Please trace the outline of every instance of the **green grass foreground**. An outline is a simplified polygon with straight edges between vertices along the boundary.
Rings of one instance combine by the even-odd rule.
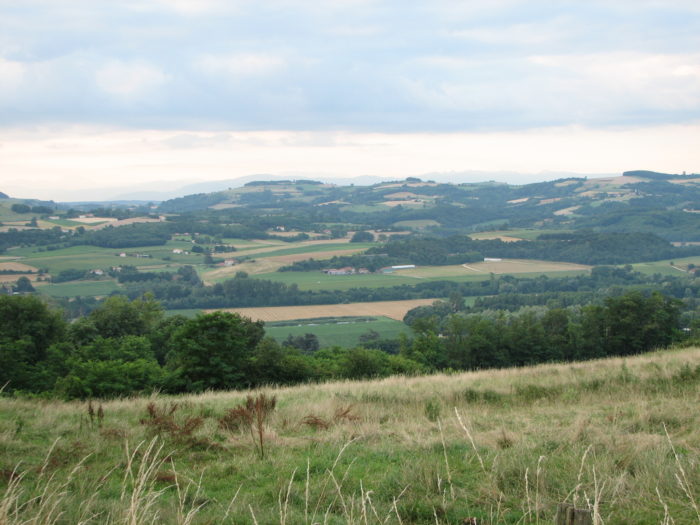
[[[93,403],[91,414],[87,403],[0,398],[0,524],[28,523],[172,523],[299,524],[328,523],[457,524],[472,516],[485,524],[552,523],[557,503],[567,501],[592,510],[597,524],[686,524],[699,522],[700,476],[700,348],[656,352],[626,359],[408,378],[397,377],[371,382],[343,382],[264,390],[278,400],[265,425],[263,460],[248,430],[220,426],[219,419],[254,392],[222,392],[174,397],[154,396]]]

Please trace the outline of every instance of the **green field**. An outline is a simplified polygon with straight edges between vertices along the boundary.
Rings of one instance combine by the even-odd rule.
[[[300,290],[346,290],[359,287],[376,288],[396,286],[405,284],[412,285],[422,282],[447,280],[455,282],[477,282],[491,279],[490,273],[467,273],[463,270],[456,271],[454,266],[435,266],[433,267],[419,267],[420,277],[414,277],[406,275],[401,271],[389,274],[328,275],[320,271],[300,272],[275,272],[256,275],[256,278],[266,279],[287,284],[297,284]],[[550,277],[564,277],[585,274],[588,270],[576,270],[572,271],[520,272],[510,274],[522,278],[534,278],[544,274]]]
[[[374,243],[330,243],[328,244],[318,244],[303,246],[298,246],[294,247],[294,244],[286,245],[290,247],[282,247],[278,250],[247,255],[242,250],[240,255],[249,258],[264,258],[276,256],[301,254],[343,250],[364,250],[377,245]]]
[[[265,323],[265,333],[282,342],[290,335],[297,337],[310,333],[317,336],[321,348],[334,346],[349,347],[360,345],[359,337],[371,330],[378,332],[383,339],[396,339],[400,333],[410,334],[410,328],[402,322],[384,317],[361,318],[343,318],[331,323],[326,319],[319,321],[306,321],[300,320],[297,325],[290,326],[290,322],[278,323]]]
[[[433,220],[427,219],[425,220],[406,220],[395,222],[393,226],[400,227],[405,227],[415,229],[423,229],[427,227],[434,226],[440,226],[440,222]]]
[[[375,274],[338,276],[328,275],[320,271],[311,271],[309,272],[275,272],[256,275],[256,278],[266,279],[287,284],[297,284],[300,290],[346,290],[351,288],[364,287],[373,288],[388,287],[403,284],[416,284],[419,280],[408,277],[403,277],[393,274]]]
[[[21,258],[20,261],[40,268],[48,268],[49,272],[54,274],[67,269],[89,270],[98,268],[102,269],[126,264],[141,267],[168,264],[180,265],[202,263],[203,257],[199,254],[181,255],[172,253],[173,248],[190,249],[192,244],[187,242],[169,241],[166,245],[128,248],[103,248],[92,246],[74,246],[51,251],[34,248],[16,248],[8,250],[6,255]],[[117,254],[122,253],[137,253],[150,254],[151,258],[140,258],[131,256],[121,257]]]
[[[504,230],[486,231],[470,234],[470,237],[474,239],[486,238],[494,236],[498,236],[511,237],[526,240],[535,240],[539,235],[551,233],[567,233],[572,230],[566,230],[554,229],[550,230],[542,229],[508,229]]]
[[[647,275],[652,275],[658,273],[664,275],[681,276],[688,274],[676,268],[680,268],[685,269],[688,264],[693,264],[697,267],[700,267],[700,256],[692,256],[692,257],[673,259],[650,262],[632,264],[633,269]],[[670,264],[673,262],[673,266]]]
[[[37,291],[42,294],[54,297],[74,297],[79,296],[83,297],[98,296],[106,296],[122,288],[113,280],[104,280],[102,281],[75,281],[63,283],[42,285],[36,287]]]

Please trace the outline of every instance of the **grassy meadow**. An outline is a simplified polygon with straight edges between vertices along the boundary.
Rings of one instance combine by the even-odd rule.
[[[511,275],[521,278],[533,278],[543,275],[551,277],[563,277],[585,274],[590,271],[590,267],[571,263],[530,260],[504,260],[500,262],[478,262],[465,265],[431,266],[419,266],[414,269],[399,270],[385,274],[380,273],[345,275],[329,275],[320,271],[300,272],[296,271],[260,273],[255,277],[290,284],[297,284],[300,290],[346,290],[359,287],[376,288],[396,286],[405,284],[412,285],[422,282],[447,280],[457,282],[476,282],[489,280],[492,273],[496,275]]]
[[[79,296],[84,297],[109,296],[112,292],[122,289],[114,280],[91,280],[81,281],[83,280],[63,283],[39,285],[37,287],[38,292],[53,297],[75,297]]]
[[[316,335],[321,348],[334,346],[351,347],[361,345],[360,336],[366,334],[372,330],[378,333],[385,339],[396,339],[402,332],[409,336],[411,332],[409,327],[401,321],[384,317],[352,317],[348,318],[291,321],[265,324],[265,333],[281,342],[291,335],[295,337],[310,333]]]
[[[700,414],[698,410],[700,375],[700,348],[687,348],[622,359],[420,377],[395,377],[379,381],[312,384],[253,392],[214,392],[176,397],[157,395],[89,403],[0,397],[0,524],[114,523],[243,524],[458,524],[475,517],[480,524],[552,524],[557,503],[566,501],[593,512],[595,524],[687,524],[700,522]],[[228,410],[261,393],[276,399],[276,408],[265,412],[261,451],[260,435],[223,418]]]

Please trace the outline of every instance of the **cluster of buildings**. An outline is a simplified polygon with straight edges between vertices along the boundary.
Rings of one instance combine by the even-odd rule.
[[[347,266],[349,267],[338,268],[334,268],[324,269],[323,272],[328,275],[347,275],[364,274],[368,274],[372,273],[369,269],[365,268],[361,268],[357,269],[353,267]],[[396,265],[394,266],[386,267],[379,270],[380,273],[392,273],[396,270],[408,269],[412,269],[416,267],[415,265]]]

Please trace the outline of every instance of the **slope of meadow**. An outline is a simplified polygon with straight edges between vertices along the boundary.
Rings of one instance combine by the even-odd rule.
[[[264,459],[246,427],[220,426],[219,419],[254,392],[221,392],[177,397],[151,396],[89,403],[0,398],[0,523],[261,523],[454,523],[476,516],[479,523],[552,523],[557,502],[567,501],[592,510],[597,524],[698,523],[700,492],[700,414],[698,410],[700,375],[700,348],[657,352],[632,358],[412,378],[398,377],[372,382],[343,382],[264,390],[278,401],[266,424],[263,437]]]

